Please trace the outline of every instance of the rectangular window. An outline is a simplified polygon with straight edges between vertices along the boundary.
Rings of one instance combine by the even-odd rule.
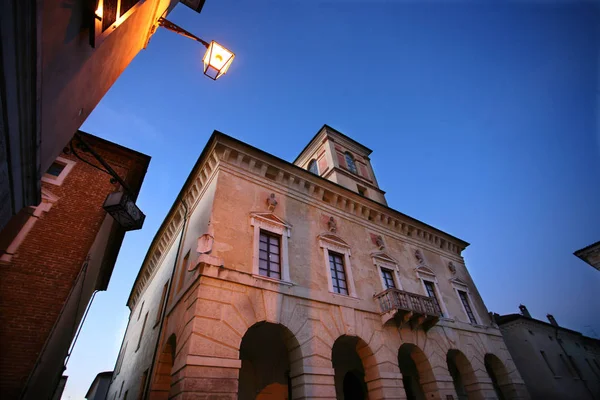
[[[57,162],[55,162],[57,161],[53,162],[46,172],[46,173],[55,177],[58,177],[65,167],[65,165]]]
[[[365,187],[358,185],[357,186],[358,192],[361,196],[366,197],[367,195],[367,189]]]
[[[116,363],[115,370],[117,376],[120,372],[122,362],[124,357],[126,353],[127,346],[127,342],[126,342],[124,347],[123,347],[122,351],[117,360],[117,365]]]
[[[349,295],[344,266],[343,255],[329,251],[329,259],[332,282],[334,292],[341,294]]]
[[[122,381],[122,383],[120,387],[119,396],[119,397],[121,396],[124,384],[124,381]]]
[[[259,255],[259,274],[265,276],[277,279],[281,279],[281,267],[280,244],[280,236],[269,233],[261,230],[260,232]]]
[[[137,320],[139,321],[139,319],[141,315],[142,311],[144,307],[145,302],[143,302],[140,308],[140,310],[138,314]]]
[[[125,391],[125,393],[123,399],[123,400],[127,400],[128,391]]]
[[[589,360],[589,359],[586,358],[585,360],[588,365],[590,369],[594,374],[596,377],[600,379],[600,375],[593,367]]]
[[[382,277],[384,282],[385,288],[385,289],[396,288],[395,282],[394,279],[394,272],[388,269],[381,268]]]
[[[443,313],[438,300],[435,289],[435,286],[433,282],[423,280],[428,296],[433,299],[437,312],[443,317]]]
[[[574,378],[577,376],[569,363],[568,364],[563,354],[559,354],[559,356],[562,362],[568,371],[570,375]]]
[[[578,366],[572,356],[571,357],[569,354],[568,359],[572,368],[576,375],[579,379],[582,379],[582,376]]]
[[[158,305],[158,307],[156,316],[155,327],[160,321],[162,316],[163,306],[167,293],[168,288],[168,284],[169,282],[167,281],[164,286],[163,289],[160,301]]]
[[[553,375],[556,376],[556,374],[551,366],[551,365],[548,360],[545,352],[544,351],[540,351],[541,355],[545,362],[547,366]]]
[[[466,292],[459,290],[458,289],[458,294],[466,312],[470,322],[473,324],[477,324],[477,321],[475,317],[469,302],[468,296]]]
[[[142,375],[140,384],[140,388],[138,396],[138,400],[143,400],[143,397],[144,391],[147,381],[149,371],[147,368]]]
[[[186,273],[188,268],[188,264],[190,255],[190,251],[188,251],[186,255],[184,257],[181,263],[177,288],[177,292],[179,292],[183,286],[183,285],[185,278]]]
[[[144,333],[147,320],[148,316],[148,312],[146,312],[142,327],[142,328],[138,341],[136,349],[136,351],[139,349],[141,344],[143,335]]]

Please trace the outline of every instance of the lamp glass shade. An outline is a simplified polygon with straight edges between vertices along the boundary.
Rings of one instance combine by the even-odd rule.
[[[216,42],[212,40],[203,58],[204,68],[204,74],[214,80],[217,79],[226,73],[236,55]]]
[[[145,218],[145,216],[132,199],[130,199],[124,192],[118,191],[108,194],[103,207],[126,231],[140,229],[143,225]]]

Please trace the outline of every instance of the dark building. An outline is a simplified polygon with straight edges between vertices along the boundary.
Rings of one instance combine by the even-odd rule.
[[[600,398],[600,340],[585,336],[578,332],[559,326],[555,318],[548,313],[547,317],[549,322],[533,319],[525,306],[520,305],[521,314],[495,315],[495,319],[502,333],[504,340],[532,398],[541,400],[596,399]]]
[[[124,191],[123,187],[102,169],[106,168],[92,155],[93,151],[112,168],[128,187],[128,194],[133,201],[137,197],[149,164],[150,157],[119,145],[79,131],[72,141],[74,146],[55,159],[43,176],[41,186],[42,199],[36,206],[23,209],[5,228],[0,236],[0,333],[3,354],[0,360],[0,391],[2,399],[46,399],[51,398],[60,381],[69,347],[93,294],[97,291],[106,290],[125,232],[120,223],[102,208],[109,194]],[[81,148],[82,140],[89,146]]]
[[[138,0],[43,0],[3,0],[0,4],[0,229],[21,209],[28,206],[37,206],[41,200],[41,178],[99,102],[140,50],[146,47],[157,27],[159,18],[169,13],[180,1]],[[181,2],[200,12],[205,0],[182,0]]]

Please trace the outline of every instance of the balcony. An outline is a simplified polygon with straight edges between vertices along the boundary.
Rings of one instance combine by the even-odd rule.
[[[425,296],[412,293],[393,288],[391,288],[373,296],[380,304],[382,323],[385,324],[393,319],[400,325],[408,324],[413,330],[421,327],[426,331],[436,324],[442,314],[437,305],[432,298]]]

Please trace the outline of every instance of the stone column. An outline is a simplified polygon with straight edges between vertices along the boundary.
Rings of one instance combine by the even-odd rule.
[[[292,400],[317,399],[321,399],[336,400],[334,376],[334,369],[323,367],[312,367],[305,364],[303,371],[295,375],[293,370],[291,374],[292,386]]]
[[[183,366],[173,376],[173,385],[170,393],[171,397],[178,396],[177,399],[181,400],[207,398],[217,398],[220,400],[237,400],[238,396],[238,385],[239,371],[241,367],[241,360],[237,359],[188,355]]]

